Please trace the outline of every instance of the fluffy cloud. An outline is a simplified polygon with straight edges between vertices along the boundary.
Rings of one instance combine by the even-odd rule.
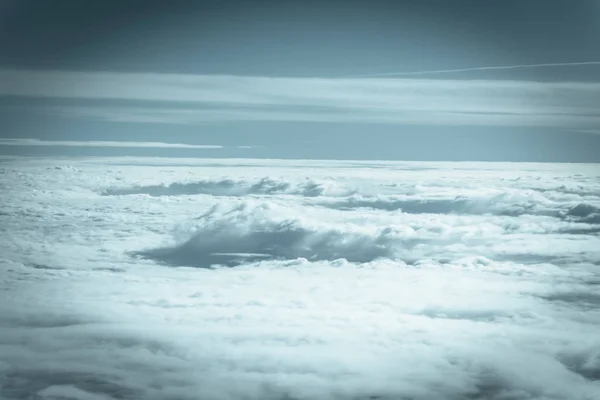
[[[600,102],[600,84],[505,81],[430,80],[426,79],[312,78],[278,78],[134,73],[34,71],[2,70],[0,74],[0,95],[74,99],[131,101],[129,106],[112,107],[107,105],[39,106],[46,112],[70,116],[135,122],[199,123],[210,121],[255,120],[280,121],[311,121],[334,122],[345,121],[413,124],[557,126],[584,129],[597,129],[600,119],[596,105]],[[158,108],[153,102],[163,102]]]
[[[213,196],[234,196],[292,194],[313,197],[324,195],[331,196],[349,196],[355,191],[333,181],[316,181],[309,179],[297,182],[292,182],[281,179],[274,179],[266,177],[252,181],[241,179],[234,180],[230,179],[215,180],[185,181],[157,184],[152,185],[114,186],[102,190],[102,195],[125,195],[146,194],[152,196],[170,196],[207,194]]]
[[[597,264],[599,257],[598,221],[591,218],[599,211],[598,166],[578,165],[309,162],[305,161],[112,159],[26,160],[3,157],[0,172],[0,334],[0,397],[8,399],[277,399],[555,399],[594,400],[600,395],[600,356]]]

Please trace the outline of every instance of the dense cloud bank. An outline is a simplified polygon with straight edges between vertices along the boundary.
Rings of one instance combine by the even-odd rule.
[[[548,399],[593,400],[600,397],[600,310],[600,168],[596,165],[336,163],[327,162],[229,161],[176,161],[123,159],[72,161],[0,159],[0,397],[4,399],[414,399]]]

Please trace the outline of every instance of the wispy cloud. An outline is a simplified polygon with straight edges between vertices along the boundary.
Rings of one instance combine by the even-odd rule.
[[[476,71],[497,70],[525,69],[544,68],[549,68],[596,65],[600,66],[600,61],[588,61],[584,62],[575,62],[553,63],[531,64],[507,65],[499,66],[472,67],[456,69],[434,70],[415,71],[407,72],[396,72],[372,74],[352,75],[355,77],[369,77],[392,76],[402,76],[425,75],[455,73]]]
[[[463,80],[415,79],[383,78],[379,79],[357,78],[281,78],[168,74],[91,72],[28,71],[0,70],[0,96],[19,96],[62,100],[62,104],[38,106],[48,112],[64,116],[126,122],[198,124],[209,121],[295,121],[391,123],[421,125],[503,125],[568,127],[572,129],[596,129],[600,124],[600,83]],[[119,101],[118,107],[109,105],[112,100]],[[64,100],[77,102],[72,105],[65,105]]]
[[[59,146],[82,147],[122,147],[145,148],[179,148],[202,149],[220,149],[224,146],[218,145],[200,145],[173,143],[153,142],[110,141],[52,141],[36,139],[22,138],[0,138],[0,145],[27,146]]]

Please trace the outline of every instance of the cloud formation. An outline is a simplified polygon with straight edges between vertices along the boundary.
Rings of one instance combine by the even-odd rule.
[[[427,163],[119,158],[103,159],[24,159],[4,157],[0,159],[0,313],[0,398],[10,400],[29,398],[49,400],[183,399],[256,400],[378,399],[595,400],[600,396],[600,355],[598,298],[600,246],[600,195],[598,166],[573,164]],[[392,204],[389,208],[360,203],[366,200]]]
[[[78,147],[121,147],[144,148],[171,148],[194,149],[218,149],[223,148],[223,146],[217,145],[200,145],[173,143],[151,142],[115,141],[72,141],[58,140],[54,141],[26,138],[0,138],[0,145],[7,146],[55,146]]]
[[[571,129],[598,129],[600,118],[597,106],[600,102],[600,83],[559,83],[522,81],[334,78],[279,78],[235,76],[92,72],[33,71],[1,70],[0,96],[18,96],[36,98],[80,100],[76,105],[37,105],[39,111],[65,116],[127,122],[153,122],[191,124],[219,121],[277,121],[362,122],[419,125],[467,125],[564,127]],[[112,107],[106,101],[129,102]],[[87,105],[80,104],[86,99]]]
[[[139,185],[104,188],[101,193],[105,195],[132,195],[169,196],[194,195],[206,194],[213,196],[236,196],[259,195],[278,195],[293,194],[309,197],[314,197],[323,195],[346,196],[352,194],[351,190],[331,181],[323,181],[319,182],[309,179],[298,182],[293,182],[265,177],[254,181],[225,179],[221,180],[208,180],[185,182],[176,182],[151,185]]]

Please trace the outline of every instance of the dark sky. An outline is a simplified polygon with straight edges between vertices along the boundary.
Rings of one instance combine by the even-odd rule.
[[[416,0],[364,1],[235,1],[229,0],[197,1],[130,1],[126,0],[74,1],[15,0],[4,2],[0,32],[3,67],[125,71],[141,71],[272,76],[333,76],[405,70],[459,68],[468,66],[548,63],[566,61],[600,60],[600,2],[596,0],[513,0],[493,1],[479,0],[441,1]],[[560,74],[560,71],[537,71],[536,73]],[[590,75],[591,68],[579,71]]]
[[[354,75],[512,65],[600,61],[600,0],[539,1],[535,0],[383,1],[108,1],[57,1],[0,0],[0,69],[16,71],[103,71],[138,74],[146,72],[203,75],[224,75],[297,78],[316,77],[336,79]],[[545,108],[542,113],[592,116],[586,122],[525,124],[491,124],[465,123],[464,128],[423,122],[408,124],[404,122],[340,121],[331,122],[283,120],[274,121],[254,118],[193,126],[169,123],[121,120],[110,117],[99,118],[97,99],[98,92],[66,100],[51,80],[30,83],[36,79],[26,75],[0,94],[0,138],[40,138],[62,140],[129,140],[156,141],[213,142],[261,145],[261,156],[343,158],[472,159],[552,161],[600,161],[589,146],[600,148],[599,111]],[[600,65],[477,71],[428,75],[421,79],[465,81],[478,80],[556,83],[580,82],[588,86],[567,91],[575,99],[587,98],[590,105],[598,98],[593,92],[600,83]],[[61,106],[61,113],[49,112],[39,105],[40,96]],[[113,108],[132,110],[140,104],[120,99]],[[73,118],[71,110],[84,107],[93,116]],[[204,99],[192,103],[195,108],[222,107]],[[527,110],[539,106],[539,100],[519,99]],[[19,86],[38,85],[40,93],[24,93]],[[0,145],[1,153],[15,152],[21,147]],[[144,108],[156,108],[156,99],[146,99]],[[555,103],[567,109],[572,102],[571,98]],[[547,87],[548,96],[557,96],[555,88]],[[390,152],[390,146],[406,150],[396,153]],[[491,107],[484,112],[506,112]],[[67,79],[59,84],[67,87],[71,81]],[[422,104],[438,104],[429,98]],[[463,98],[458,90],[455,103]],[[123,88],[131,95],[135,89]]]

